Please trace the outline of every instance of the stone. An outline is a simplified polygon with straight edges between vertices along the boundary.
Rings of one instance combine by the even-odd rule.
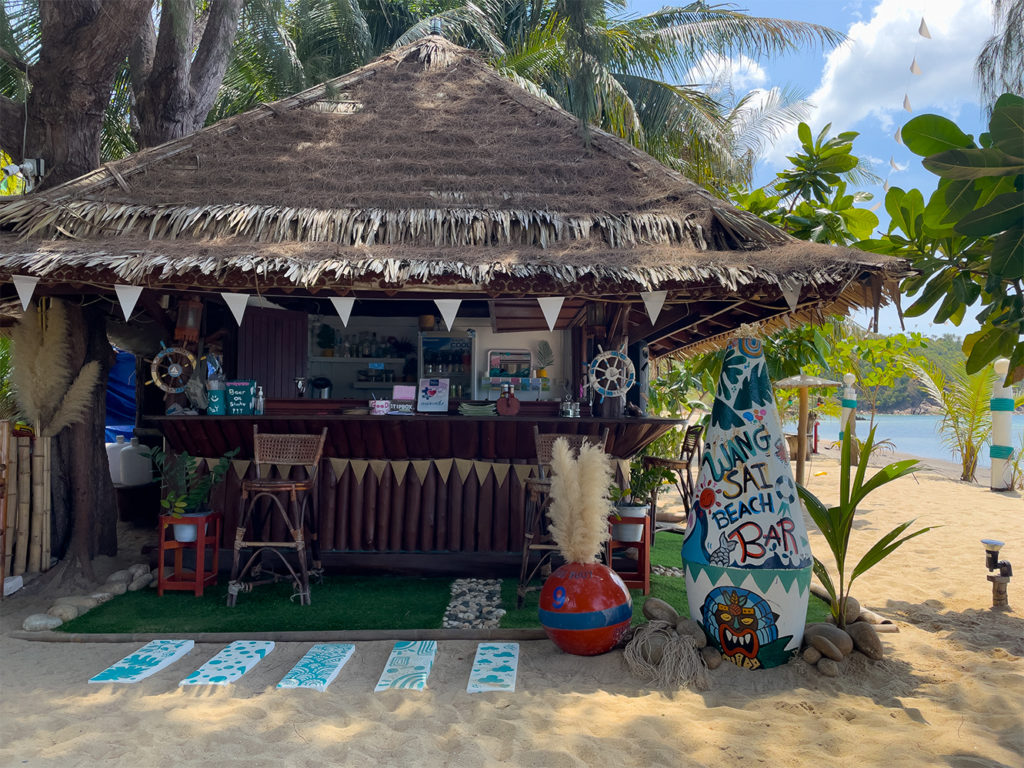
[[[646,640],[646,644],[641,655],[646,661],[655,666],[660,664],[664,655],[664,651],[670,639],[668,633],[659,631],[647,633]]]
[[[830,677],[838,677],[840,673],[840,668],[837,662],[829,658],[821,658],[817,663],[816,667],[821,674]]]
[[[723,659],[721,652],[717,648],[710,646],[705,646],[700,649],[701,656],[709,670],[717,669],[722,663]]]
[[[141,575],[150,571],[149,566],[144,563],[136,563],[129,567],[128,571],[131,576],[133,581]]]
[[[671,605],[664,601],[657,598],[649,598],[644,602],[642,610],[645,617],[650,620],[662,620],[674,626],[679,619],[679,614]]]
[[[809,642],[811,646],[821,652],[822,655],[837,662],[843,660],[843,654],[830,640],[823,635],[819,634],[812,636]]]
[[[147,570],[135,578],[128,586],[128,591],[138,591],[144,588],[150,584],[152,580],[152,576]]]
[[[133,578],[128,570],[118,570],[113,573],[107,578],[107,582],[115,583],[119,582],[127,585]]]
[[[843,656],[847,656],[853,651],[853,641],[847,632],[831,624],[823,623],[810,624],[805,630],[804,637],[805,642],[809,642],[810,637],[816,635],[824,636],[838,649]]]
[[[54,605],[66,604],[75,606],[84,611],[90,610],[99,604],[97,600],[85,595],[75,595],[56,598]]]
[[[884,650],[879,636],[873,626],[865,622],[857,622],[847,625],[847,630],[853,641],[855,648],[869,658],[875,660],[882,660],[884,656]]]
[[[112,592],[106,591],[101,590],[90,594],[89,597],[97,601],[97,604],[102,604],[111,600],[114,596]]]
[[[68,604],[58,604],[50,607],[46,613],[50,616],[58,618],[63,622],[69,621],[77,617],[80,613],[79,608],[74,605]]]
[[[124,594],[127,590],[128,584],[125,582],[108,582],[100,587],[100,592],[107,592],[114,596]]]
[[[804,649],[802,656],[805,661],[810,664],[816,664],[822,657],[822,653],[816,648],[812,646],[809,646]]]
[[[845,607],[845,623],[848,625],[857,621],[861,612],[861,606],[858,600],[850,596],[847,595]]]
[[[682,637],[690,638],[696,648],[701,649],[707,646],[707,637],[701,625],[695,620],[681,617],[675,624],[676,633]]]
[[[25,631],[38,631],[51,630],[60,626],[64,623],[60,618],[46,614],[32,614],[25,619],[22,626]]]

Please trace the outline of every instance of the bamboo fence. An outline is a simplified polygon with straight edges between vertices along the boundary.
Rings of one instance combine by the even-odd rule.
[[[51,534],[52,500],[50,492],[51,456],[51,438],[13,435],[9,421],[0,424],[0,534],[2,538],[2,558],[0,562],[0,573],[4,577],[49,570],[51,556],[50,540]]]

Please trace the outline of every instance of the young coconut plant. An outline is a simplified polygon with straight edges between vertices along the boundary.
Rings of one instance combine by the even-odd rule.
[[[913,524],[914,520],[906,521],[887,533],[866,552],[848,573],[849,542],[857,507],[869,493],[892,481],[918,471],[918,460],[903,460],[887,465],[865,482],[865,477],[874,442],[876,428],[872,428],[861,452],[855,476],[851,479],[851,442],[849,429],[843,433],[839,505],[827,508],[814,494],[798,484],[797,490],[810,516],[829,546],[836,563],[836,579],[832,577],[826,565],[815,556],[813,571],[829,595],[832,615],[838,628],[846,628],[846,602],[855,579],[883,560],[905,542],[932,529],[927,527],[904,536],[904,532]]]

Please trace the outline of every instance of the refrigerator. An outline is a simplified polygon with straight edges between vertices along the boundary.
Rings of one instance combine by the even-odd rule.
[[[449,396],[452,401],[475,399],[475,338],[472,332],[421,332],[419,336],[418,364],[419,370],[419,379],[428,378],[446,378],[450,380]]]

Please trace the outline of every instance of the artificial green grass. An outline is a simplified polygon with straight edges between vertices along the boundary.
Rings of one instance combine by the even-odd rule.
[[[190,592],[167,592],[160,598],[154,588],[131,592],[115,598],[62,625],[58,631],[83,633],[165,633],[307,631],[432,629],[441,627],[444,613],[450,599],[451,578],[409,578],[394,576],[368,576],[328,575],[322,584],[311,584],[311,606],[303,606],[289,599],[294,590],[290,582],[259,586],[249,593],[239,594],[235,608],[226,607],[226,580],[206,589],[202,597],[196,597]]]

